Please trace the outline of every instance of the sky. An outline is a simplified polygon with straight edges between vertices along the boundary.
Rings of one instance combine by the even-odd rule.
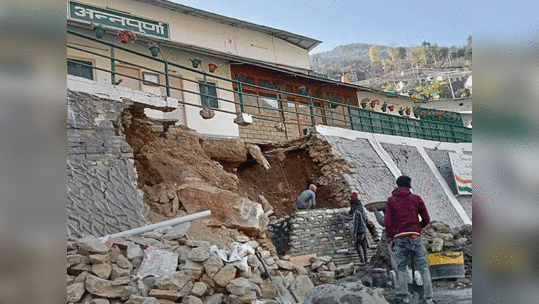
[[[378,0],[374,1],[332,0],[262,0],[258,1],[248,0],[171,0],[174,2],[226,16],[283,30],[323,41],[319,46],[312,50],[310,54],[330,50],[339,45],[354,43],[362,43],[395,46],[408,46],[419,45],[424,41],[441,46],[461,46],[466,44],[467,37],[473,34],[472,1],[466,0],[428,1]]]

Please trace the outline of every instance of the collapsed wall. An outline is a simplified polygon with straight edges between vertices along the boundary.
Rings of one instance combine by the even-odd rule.
[[[137,188],[137,173],[133,165],[134,160],[133,151],[123,136],[116,134],[113,124],[128,103],[111,100],[84,93],[68,91],[67,98],[67,205],[67,235],[80,237],[84,235],[102,236],[138,227],[145,223],[141,214],[143,209],[142,197]]]

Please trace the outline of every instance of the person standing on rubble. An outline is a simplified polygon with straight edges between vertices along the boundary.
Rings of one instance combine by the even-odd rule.
[[[300,210],[307,209],[311,209],[315,207],[316,203],[316,194],[317,188],[314,184],[310,184],[308,189],[302,191],[298,196],[296,200],[296,208]]]
[[[353,230],[352,239],[354,243],[354,246],[358,254],[361,263],[365,265],[368,263],[368,258],[367,254],[368,242],[366,237],[367,219],[365,214],[363,205],[358,198],[357,192],[353,192],[351,196],[350,202],[351,206],[349,213],[353,215]],[[372,236],[373,232],[370,231]]]
[[[423,284],[425,293],[426,303],[432,303],[432,285],[428,262],[428,254],[421,237],[422,230],[430,223],[430,217],[425,205],[420,196],[416,195],[411,192],[411,178],[404,175],[396,179],[397,187],[388,200],[386,207],[385,222],[387,235],[390,241],[390,247],[394,248],[397,267],[396,271],[398,284],[397,295],[403,298],[403,303],[409,303],[411,295],[408,291],[407,274],[407,264],[411,258],[415,269],[419,271],[423,280]]]

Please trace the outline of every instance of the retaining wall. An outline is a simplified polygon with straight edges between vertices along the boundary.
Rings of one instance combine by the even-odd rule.
[[[85,93],[68,91],[67,106],[67,185],[68,189],[67,204],[67,235],[79,237],[85,235],[102,236],[138,227],[145,224],[141,214],[143,206],[142,196],[137,187],[137,175],[134,164],[133,150],[122,135],[117,135],[112,122],[115,121],[128,103],[101,98]]]

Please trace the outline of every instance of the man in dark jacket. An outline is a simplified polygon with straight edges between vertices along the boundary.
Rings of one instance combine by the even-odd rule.
[[[367,223],[367,219],[365,215],[363,204],[359,201],[357,192],[353,192],[351,198],[351,208],[349,212],[353,217],[353,226],[352,239],[354,243],[355,248],[357,252],[361,263],[365,265],[368,263],[368,250],[367,252],[368,242],[366,237]]]
[[[420,196],[416,195],[411,192],[411,178],[403,175],[396,180],[398,188],[394,190],[386,205],[386,212],[385,219],[387,236],[390,240],[390,246],[395,248],[395,256],[397,267],[396,271],[399,284],[397,292],[403,298],[403,303],[409,303],[410,297],[406,276],[406,268],[408,260],[411,259],[415,269],[419,271],[423,279],[423,284],[425,292],[426,303],[432,303],[432,284],[429,269],[427,251],[423,243],[421,236],[422,230],[430,223],[430,217],[423,201]],[[418,216],[422,217],[420,221]]]

